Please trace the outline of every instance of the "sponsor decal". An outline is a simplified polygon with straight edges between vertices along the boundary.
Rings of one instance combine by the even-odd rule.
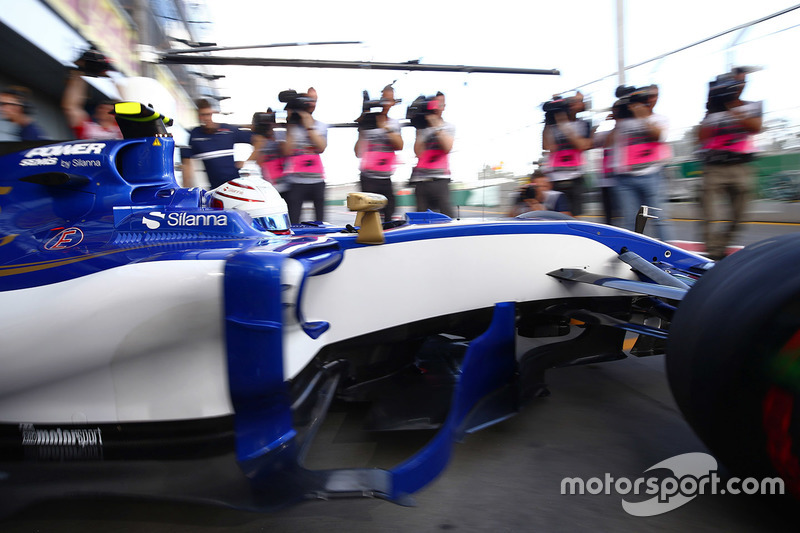
[[[35,148],[29,151],[25,154],[25,158],[41,157],[46,158],[50,158],[55,156],[70,155],[80,155],[101,154],[106,145],[105,143],[80,143],[76,144],[56,145],[43,146]]]
[[[154,230],[160,228],[164,222],[169,227],[190,227],[213,226],[227,226],[229,221],[226,214],[195,214],[182,212],[180,213],[175,212],[167,214],[160,212],[154,211],[143,216],[142,223],[149,229]]]
[[[44,248],[48,250],[57,250],[70,248],[76,246],[82,242],[84,235],[81,229],[74,227],[61,230],[56,236],[52,238],[45,244]]]
[[[88,446],[103,446],[102,433],[101,428],[91,428],[69,429],[56,428],[48,429],[36,429],[33,424],[21,424],[20,429],[22,436],[22,446],[74,446],[82,448]]]
[[[151,212],[142,217],[142,223],[149,229],[158,229],[161,225],[161,221],[165,218],[165,214],[160,212]]]
[[[43,166],[56,165],[60,161],[56,158],[49,157],[51,158],[35,159],[24,159],[19,162],[20,166]]]
[[[98,160],[93,160],[73,159],[72,164],[77,167],[101,167],[101,162]]]

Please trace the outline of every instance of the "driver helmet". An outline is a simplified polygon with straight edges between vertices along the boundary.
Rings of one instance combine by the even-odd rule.
[[[234,209],[248,213],[253,221],[253,226],[260,231],[266,231],[278,234],[291,234],[290,224],[287,205],[285,201],[272,185],[259,177],[249,176],[234,179],[211,191],[209,206],[218,209]]]

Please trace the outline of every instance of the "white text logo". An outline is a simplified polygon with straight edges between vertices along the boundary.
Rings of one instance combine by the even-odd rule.
[[[708,494],[784,494],[784,481],[779,478],[766,478],[760,481],[754,478],[741,479],[733,477],[724,482],[717,474],[717,462],[715,458],[705,453],[688,453],[669,458],[650,467],[645,472],[662,469],[671,471],[671,475],[664,477],[640,477],[633,480],[624,477],[616,478],[606,472],[603,478],[594,477],[585,481],[580,478],[563,478],[561,484],[561,495],[590,494],[596,495],[616,493],[624,496],[633,495],[646,495],[654,497],[643,501],[629,501],[622,498],[622,507],[629,514],[642,517],[659,515],[678,508],[694,499],[697,495]]]
[[[149,229],[157,229],[161,226],[162,221],[166,220],[167,225],[171,227],[184,226],[192,227],[207,226],[227,226],[228,222],[227,215],[223,214],[202,214],[180,213],[170,213],[167,215],[160,212],[151,212],[143,216],[142,223]]]
[[[100,154],[106,145],[105,143],[81,143],[77,144],[56,145],[37,147],[27,152],[25,158],[38,157],[46,157],[66,155],[77,155]]]

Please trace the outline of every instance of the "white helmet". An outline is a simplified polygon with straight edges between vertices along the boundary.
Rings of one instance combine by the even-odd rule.
[[[287,204],[272,185],[259,177],[249,176],[234,179],[211,191],[210,207],[221,209],[233,209],[246,212],[252,217],[254,226],[258,229],[278,234],[291,234]]]

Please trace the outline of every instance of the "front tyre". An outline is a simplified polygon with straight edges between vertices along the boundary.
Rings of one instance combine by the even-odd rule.
[[[750,246],[719,262],[694,285],[680,305],[671,326],[666,362],[670,387],[681,410],[695,431],[719,460],[738,476],[767,477],[778,475],[783,478],[788,491],[800,498],[800,341],[800,233],[769,239]]]

